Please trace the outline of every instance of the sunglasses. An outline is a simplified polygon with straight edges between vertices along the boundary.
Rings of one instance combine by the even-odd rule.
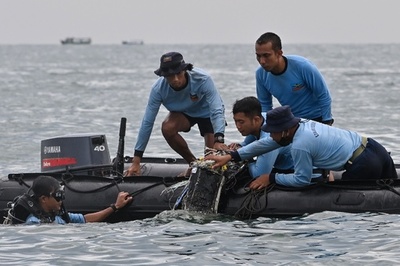
[[[60,202],[61,200],[65,200],[65,194],[64,190],[58,190],[56,191],[51,193],[50,196],[54,198],[57,202]]]

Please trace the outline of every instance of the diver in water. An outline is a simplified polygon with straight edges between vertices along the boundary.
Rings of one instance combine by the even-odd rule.
[[[117,197],[116,202],[108,207],[100,211],[83,215],[79,213],[70,213],[65,210],[63,203],[65,196],[64,189],[56,179],[50,176],[41,175],[34,180],[31,189],[32,193],[26,193],[18,197],[14,201],[13,206],[3,224],[29,224],[52,223],[62,224],[73,223],[99,222],[103,221],[109,216],[123,207],[133,200],[132,199],[128,192],[120,192]]]

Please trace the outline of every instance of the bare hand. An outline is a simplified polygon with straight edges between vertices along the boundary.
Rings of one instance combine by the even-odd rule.
[[[231,155],[227,154],[229,155],[209,155],[205,157],[205,160],[211,160],[215,161],[215,164],[211,167],[214,169],[220,167],[224,165],[231,160]]]
[[[215,143],[214,144],[213,148],[217,150],[228,150],[228,146],[226,144],[217,142]]]
[[[124,177],[129,176],[137,176],[141,174],[140,169],[141,171],[140,167],[140,163],[133,162],[129,168],[124,172]]]
[[[127,205],[127,204],[133,200],[133,197],[127,192],[119,192],[115,205],[117,208],[118,209],[122,208]]]
[[[238,143],[232,143],[228,145],[229,150],[234,151],[235,151],[240,148],[241,148],[241,145]]]
[[[267,187],[270,183],[269,179],[269,175],[268,174],[264,174],[262,175],[261,175],[256,179],[250,183],[249,188],[255,190],[263,189],[263,188]]]

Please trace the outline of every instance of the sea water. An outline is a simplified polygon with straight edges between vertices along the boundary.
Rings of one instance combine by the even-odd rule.
[[[253,45],[149,45],[138,46],[106,45],[71,46],[51,45],[0,45],[0,177],[6,180],[8,173],[40,172],[40,140],[67,134],[84,133],[97,133],[106,134],[112,158],[117,153],[120,117],[127,117],[127,130],[125,140],[125,155],[132,155],[136,138],[151,87],[157,77],[153,72],[158,67],[161,54],[170,51],[180,51],[187,61],[210,72],[223,98],[227,122],[226,142],[240,141],[242,137],[236,130],[232,117],[231,108],[235,100],[255,94],[254,72],[258,66]],[[399,257],[399,215],[373,214],[369,213],[353,214],[334,212],[326,212],[284,219],[261,218],[250,220],[240,220],[224,216],[206,216],[180,211],[166,211],[153,218],[113,224],[99,223],[78,225],[0,226],[0,264],[5,265],[214,265],[228,264],[249,265],[325,265],[350,264],[395,265]],[[336,126],[357,131],[382,143],[391,153],[396,163],[400,162],[399,134],[400,106],[400,44],[352,45],[328,44],[286,44],[283,54],[299,54],[312,60],[323,74],[330,89],[333,101],[332,110]],[[177,156],[167,145],[160,132],[160,124],[168,112],[162,107],[157,118],[145,156]],[[203,142],[196,127],[183,135],[197,157],[203,153]]]

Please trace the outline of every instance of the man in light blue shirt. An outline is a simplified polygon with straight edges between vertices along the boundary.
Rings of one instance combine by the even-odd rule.
[[[272,110],[267,113],[267,119],[268,123],[263,126],[262,130],[270,133],[271,138],[280,146],[286,146],[291,144],[291,153],[294,164],[294,174],[288,174],[273,173],[259,178],[252,183],[250,188],[255,189],[261,189],[272,183],[275,183],[291,187],[302,187],[310,184],[312,178],[313,166],[322,169],[329,169],[337,171],[345,170],[342,175],[342,180],[383,179],[398,179],[396,168],[390,155],[384,147],[373,139],[361,136],[355,132],[330,126],[311,120],[306,120],[296,117],[292,114],[289,106],[281,106]],[[214,167],[219,167],[236,156],[227,155],[219,158],[216,156],[205,158],[217,161]],[[273,144],[267,144],[265,148],[264,152],[273,149]],[[256,156],[249,151],[246,156]],[[241,155],[235,154],[245,160]],[[261,149],[256,152],[260,153]]]
[[[263,115],[273,108],[273,104],[272,97],[275,97],[281,105],[290,105],[294,116],[309,119],[327,124],[332,124],[333,122],[331,111],[331,96],[327,85],[322,75],[314,64],[307,59],[303,57],[295,55],[289,55],[283,56],[282,46],[281,41],[279,36],[272,32],[268,32],[261,35],[257,40],[255,46],[257,60],[260,65],[256,72],[256,92],[262,106]]]
[[[182,54],[176,52],[170,52],[161,56],[160,62],[160,66],[154,73],[160,77],[152,87],[135,146],[133,162],[129,169],[125,172],[124,176],[135,175],[140,175],[140,162],[150,137],[157,114],[162,104],[169,112],[162,124],[161,130],[163,135],[170,147],[183,157],[189,164],[197,159],[190,150],[187,143],[178,132],[189,132],[192,127],[197,123],[201,134],[204,138],[206,148],[207,147],[218,149],[223,149],[228,148],[224,144],[225,120],[225,111],[223,101],[217,90],[211,77],[203,70],[198,68],[194,68],[192,64],[184,62]]]
[[[240,150],[250,144],[260,139],[266,138],[270,138],[269,134],[261,130],[261,128],[264,123],[264,119],[261,113],[261,106],[257,98],[250,96],[236,101],[232,107],[233,118],[238,131],[245,137],[244,141],[240,143],[232,143],[228,145],[229,149],[232,151]],[[290,146],[281,147],[266,153],[259,155],[255,161],[251,161],[248,165],[250,175],[255,179],[264,174],[270,174],[273,169],[280,171],[286,171],[293,170],[293,163],[290,152]]]

